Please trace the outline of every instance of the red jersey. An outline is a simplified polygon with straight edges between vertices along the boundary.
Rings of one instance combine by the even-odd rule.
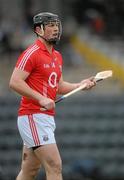
[[[30,87],[38,92],[44,96],[53,99],[51,100],[55,100],[58,88],[58,84],[62,73],[62,57],[60,53],[53,48],[52,50],[52,54],[49,53],[45,46],[40,40],[36,40],[36,42],[31,46],[24,51],[20,56],[16,64],[16,67],[21,70],[26,71],[30,73],[27,79],[26,78],[26,82]],[[19,115],[24,115],[36,113],[41,113],[40,107],[41,109],[41,107],[37,101],[33,99],[28,98],[24,96],[23,96],[21,100],[19,111]],[[43,113],[51,115],[55,114],[54,110],[47,110],[43,112]]]

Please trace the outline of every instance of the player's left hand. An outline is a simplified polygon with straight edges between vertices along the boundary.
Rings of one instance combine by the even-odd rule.
[[[94,77],[90,77],[90,78],[83,80],[80,82],[80,86],[84,84],[86,84],[86,88],[83,90],[88,90],[95,86],[96,84],[96,80],[95,82]]]

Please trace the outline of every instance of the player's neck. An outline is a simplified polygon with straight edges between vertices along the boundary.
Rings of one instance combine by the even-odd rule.
[[[39,37],[39,39],[46,47],[46,48],[51,55],[52,51],[53,45],[44,40],[43,38]]]

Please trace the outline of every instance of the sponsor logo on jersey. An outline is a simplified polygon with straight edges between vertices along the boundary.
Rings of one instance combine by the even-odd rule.
[[[44,64],[43,67],[46,68],[50,68],[50,65],[48,64]]]
[[[54,62],[50,63],[52,64],[44,64],[43,67],[46,68],[51,68],[49,67],[55,68],[56,66]]]

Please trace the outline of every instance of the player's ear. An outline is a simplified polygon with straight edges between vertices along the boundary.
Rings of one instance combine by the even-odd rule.
[[[43,25],[39,26],[36,26],[35,31],[39,36],[43,36],[44,34],[44,32]]]

